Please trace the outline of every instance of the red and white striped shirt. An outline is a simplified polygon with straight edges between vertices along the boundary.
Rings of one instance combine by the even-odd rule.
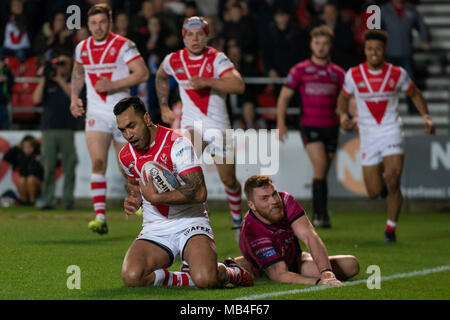
[[[412,89],[413,83],[404,69],[386,62],[382,69],[376,72],[368,69],[367,63],[363,63],[347,71],[342,92],[348,96],[354,95],[356,99],[359,120],[358,127],[361,135],[382,136],[401,133],[401,120],[398,113],[398,104],[400,92],[407,92]]]
[[[182,102],[182,111],[181,128],[192,128],[195,121],[201,120],[203,128],[207,129],[211,128],[224,130],[230,127],[230,122],[226,107],[226,93],[209,88],[205,88],[194,90],[189,84],[189,79],[195,76],[210,78],[220,78],[226,73],[234,69],[233,63],[228,59],[224,53],[219,52],[213,48],[206,46],[203,55],[196,57],[190,57],[186,49],[179,50],[166,56],[162,63],[162,70],[169,76],[173,76],[179,84],[180,94]]]
[[[180,185],[185,184],[181,178],[186,174],[202,169],[199,162],[196,157],[193,147],[189,139],[177,131],[158,125],[158,128],[155,139],[147,151],[134,149],[131,144],[125,145],[119,153],[119,162],[127,176],[131,179],[138,180],[142,178],[141,173],[143,165],[149,161],[155,161],[163,165],[173,173]],[[182,218],[203,217],[207,216],[207,212],[206,208],[203,204],[193,203],[177,205],[153,205],[143,197],[143,226],[150,223],[154,226],[161,225],[161,228],[169,228],[171,224],[175,224]]]
[[[139,58],[141,56],[134,43],[128,39],[114,33],[110,33],[106,40],[99,42],[94,41],[92,36],[87,39],[80,42],[75,49],[75,61],[84,67],[85,71],[85,81],[87,89],[87,113],[105,115],[113,117],[113,108],[116,103],[123,98],[129,96],[129,89],[125,88],[113,92],[105,93],[101,93],[95,90],[95,86],[97,82],[102,76],[114,81],[128,77],[130,73],[127,65],[132,61]]]

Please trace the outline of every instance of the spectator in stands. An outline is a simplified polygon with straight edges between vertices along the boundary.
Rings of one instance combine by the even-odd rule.
[[[345,70],[354,65],[354,46],[352,32],[352,28],[350,24],[344,22],[341,18],[337,5],[333,2],[328,2],[323,8],[320,24],[324,24],[330,27],[333,31],[334,35],[331,53],[331,61],[343,68]]]
[[[302,29],[293,21],[292,21],[289,13],[283,7],[279,7],[276,11],[274,16],[274,20],[269,30],[269,34],[267,36],[266,46],[263,53],[263,59],[265,71],[269,77],[273,78],[286,77],[291,67],[296,63],[307,58],[309,53],[307,33]]]
[[[90,34],[86,26],[83,26],[79,29],[78,29],[72,40],[75,47],[79,42],[80,42],[86,39],[90,36]]]
[[[6,64],[4,57],[0,55],[0,129],[7,129],[9,126],[9,122],[8,105],[11,98],[12,91],[12,87],[14,83],[14,78],[9,68]]]
[[[230,40],[236,40],[238,46],[241,48],[244,55],[249,55],[255,58],[257,51],[257,46],[255,34],[255,31],[251,22],[248,18],[244,16],[244,10],[239,2],[235,2],[228,10],[228,14],[229,20],[223,24],[222,35],[227,43]]]
[[[159,123],[160,113],[159,115],[160,110],[155,87],[155,75],[162,61],[167,54],[178,49],[181,45],[177,36],[170,33],[169,29],[164,29],[161,22],[161,18],[158,16],[153,16],[148,19],[147,34],[140,34],[137,40],[137,46],[148,66],[150,71],[150,76],[147,83],[148,97],[147,105],[149,109],[149,113],[155,123]]]
[[[221,34],[219,33],[220,27],[220,23],[218,20],[217,16],[213,15],[208,15],[210,16],[204,16],[204,19],[207,21],[209,28],[208,45],[221,52],[225,52],[225,40]]]
[[[134,37],[131,32],[128,15],[124,12],[120,12],[116,14],[114,21],[113,32],[129,39],[134,40]]]
[[[66,26],[65,15],[61,12],[54,14],[54,16],[51,23],[48,22],[44,24],[40,32],[34,40],[33,51],[38,56],[41,63],[51,56],[56,55],[62,52],[73,52],[74,48],[74,45],[72,41],[72,31],[68,30]]]
[[[1,53],[6,56],[14,56],[24,62],[28,56],[31,46],[31,38],[29,32],[28,18],[24,14],[24,0],[11,0],[10,5],[10,9],[11,13],[7,21],[3,22],[0,35],[3,39],[2,44]]]
[[[143,2],[142,0],[141,8],[137,15],[133,20],[134,20],[134,24],[133,31],[138,35],[143,35],[147,34],[147,30],[148,20],[156,14],[152,0],[144,0]]]
[[[381,6],[381,22],[382,28],[388,32],[389,36],[386,49],[386,60],[394,64],[403,67],[407,72],[412,81],[414,81],[413,49],[412,38],[412,30],[417,28],[422,44],[422,48],[426,51],[430,51],[430,35],[427,27],[423,19],[420,14],[416,9],[414,5],[407,3],[406,0],[394,0]],[[407,98],[409,114],[419,114],[411,100]]]
[[[44,168],[44,176],[41,209],[52,209],[54,204],[53,201],[56,181],[55,172],[58,160],[58,154],[61,154],[61,161],[64,173],[63,202],[64,207],[68,210],[73,207],[73,199],[75,180],[75,167],[77,162],[77,158],[74,140],[74,132],[76,124],[76,119],[70,114],[70,96],[71,92],[70,79],[72,64],[71,54],[62,54],[52,61],[53,63],[54,73],[50,73],[42,66],[38,71],[40,81],[33,94],[33,103],[43,105],[43,111],[41,119],[42,141],[42,156],[41,161]]]
[[[34,205],[37,197],[41,194],[41,185],[43,177],[43,169],[39,161],[40,147],[38,141],[33,136],[27,135],[21,140],[19,145],[12,148],[4,155],[3,160],[11,164],[14,171],[17,170],[19,174],[17,185],[21,204],[28,205]]]

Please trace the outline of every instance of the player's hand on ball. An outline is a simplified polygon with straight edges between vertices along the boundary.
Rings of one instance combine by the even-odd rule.
[[[174,115],[172,111],[169,107],[162,107],[161,110],[161,118],[163,122],[169,125],[173,125],[172,124],[174,120]]]
[[[103,93],[108,92],[113,90],[113,84],[111,80],[105,77],[100,77],[100,78],[95,85],[95,90],[101,93]]]
[[[333,272],[329,271],[328,271],[321,273],[321,280],[319,283],[319,285],[336,286],[343,286],[343,284],[337,279],[336,278]]]
[[[82,100],[80,98],[76,98],[71,100],[70,109],[71,113],[75,118],[79,117],[83,115],[85,111]]]
[[[141,193],[145,199],[154,205],[159,204],[159,197],[158,192],[156,188],[153,183],[153,179],[150,175],[147,182],[146,180],[146,182],[141,179],[139,180],[139,184],[141,191]]]

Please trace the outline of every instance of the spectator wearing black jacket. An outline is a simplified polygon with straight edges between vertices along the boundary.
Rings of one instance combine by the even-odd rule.
[[[352,28],[350,24],[343,21],[340,15],[339,10],[336,4],[332,2],[328,2],[323,8],[320,24],[324,24],[330,27],[333,31],[334,35],[331,52],[331,61],[346,70],[355,64],[354,57],[354,45]]]

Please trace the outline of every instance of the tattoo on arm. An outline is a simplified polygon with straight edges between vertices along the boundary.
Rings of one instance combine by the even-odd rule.
[[[71,77],[71,85],[72,95],[80,96],[79,95],[80,93],[83,88],[85,79],[84,76],[84,71],[85,73],[83,66],[80,65],[76,63],[74,63],[74,65]]]
[[[193,202],[198,202],[197,198],[197,194],[200,190],[205,189],[205,183],[203,173],[201,170],[199,170],[184,175],[182,179],[186,183],[182,186],[176,189],[185,196],[185,197]]]
[[[169,79],[165,74],[160,67],[157,72],[155,80],[156,90],[159,102],[161,108],[164,107],[169,107],[169,96],[170,90]]]

